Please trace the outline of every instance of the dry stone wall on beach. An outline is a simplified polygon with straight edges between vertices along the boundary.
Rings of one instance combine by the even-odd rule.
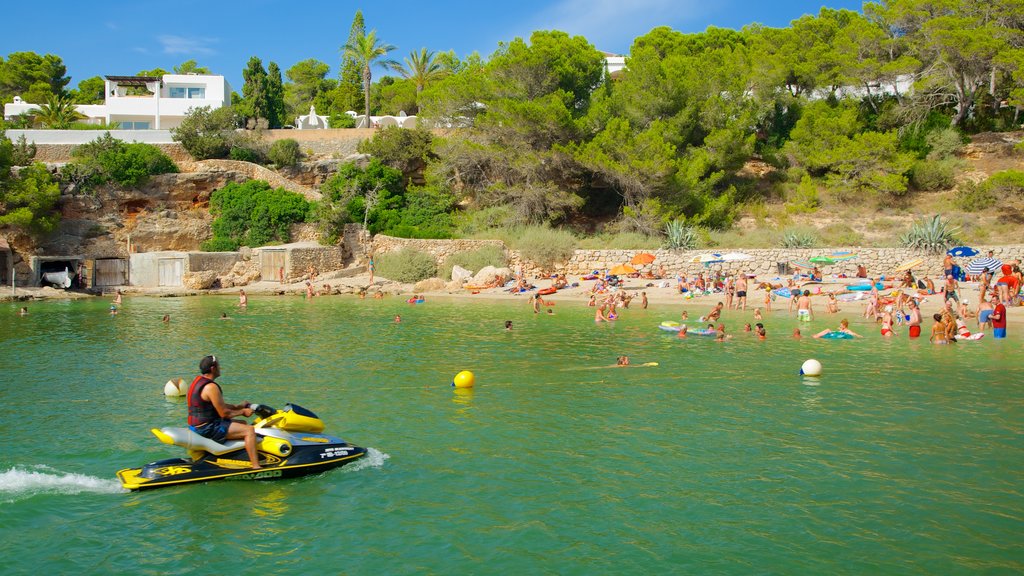
[[[493,245],[501,247],[511,257],[507,248],[501,240],[468,240],[464,239],[444,240],[406,239],[387,236],[379,234],[372,237],[369,249],[363,249],[378,254],[397,251],[407,247],[416,250],[432,255],[440,266],[449,256],[456,253],[476,250],[484,246]]]
[[[711,264],[706,266],[694,260],[711,253],[724,254],[734,251],[722,248],[711,250],[576,250],[570,259],[553,270],[543,270],[506,247],[500,240],[415,240],[376,235],[371,241],[372,250],[379,254],[406,248],[412,248],[432,255],[439,264],[454,253],[478,249],[485,245],[499,245],[506,250],[510,267],[515,269],[521,265],[526,275],[547,274],[557,271],[571,275],[584,275],[596,270],[604,270],[623,263],[628,263],[637,253],[648,252],[656,257],[653,269],[663,266],[670,277],[682,274],[688,276],[710,271],[742,272],[770,277],[781,276],[785,265],[819,256],[827,256],[835,252],[848,252],[856,254],[856,258],[821,267],[826,277],[842,274],[854,277],[858,265],[864,265],[871,276],[892,275],[898,266],[919,257],[925,262],[914,268],[915,275],[928,275],[934,278],[941,277],[943,256],[922,251],[903,248],[881,248],[847,247],[804,249],[750,249],[734,250],[752,257],[747,260]],[[1024,259],[1024,245],[1006,245],[1002,246],[975,246],[982,256],[992,249],[994,257],[1005,262]],[[957,262],[962,266],[966,265],[972,258],[957,258]]]

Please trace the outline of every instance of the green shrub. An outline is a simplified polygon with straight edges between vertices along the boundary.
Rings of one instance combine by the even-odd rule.
[[[228,157],[232,160],[242,161],[259,164],[265,163],[265,156],[259,148],[248,143],[239,143],[231,147]]]
[[[145,183],[151,175],[179,172],[177,166],[164,152],[154,145],[142,143],[128,143],[112,137],[109,132],[91,142],[76,147],[72,153],[73,161],[62,169],[62,177],[65,181],[74,183],[83,190],[107,182],[114,182],[123,187],[136,187]]]
[[[956,128],[948,127],[933,130],[926,135],[925,140],[929,150],[927,154],[926,158],[932,160],[941,160],[950,158],[956,155],[964,146],[964,137]]]
[[[240,243],[238,240],[229,238],[217,237],[202,242],[200,246],[200,250],[207,252],[232,252],[237,251],[240,247]]]
[[[404,129],[396,127],[390,127],[383,130],[377,131],[372,139],[361,141],[356,149],[361,153],[369,154],[389,166],[398,170],[407,175],[423,169],[430,154],[430,149],[433,138],[430,132],[424,129]]]
[[[819,207],[819,197],[817,187],[809,175],[805,173],[796,188],[789,196],[786,207],[787,212],[794,213],[806,213],[813,212]]]
[[[990,207],[995,203],[996,199],[990,188],[982,183],[978,184],[971,182],[965,182],[960,184],[954,198],[954,202],[955,206],[966,212],[974,212],[986,209]]]
[[[12,226],[34,235],[43,235],[52,231],[60,221],[60,210],[56,207],[61,194],[59,184],[53,180],[50,173],[44,164],[36,163],[20,170],[17,176],[0,176],[0,227]],[[5,173],[9,169],[10,145],[0,145],[0,157],[6,154],[7,158],[0,158],[0,167]],[[1,130],[0,139],[7,142]]]
[[[203,246],[217,247],[221,251],[228,246],[233,250],[240,246],[258,247],[273,242],[287,242],[290,238],[289,228],[292,224],[306,221],[311,209],[310,203],[301,195],[279,188],[271,188],[267,181],[251,180],[242,184],[232,182],[211,194],[210,211],[216,217],[212,225],[214,237]]]
[[[181,144],[197,160],[213,158],[226,158],[232,150],[244,136],[235,131],[240,125],[239,119],[231,107],[225,107],[214,110],[209,107],[192,108],[178,127],[172,129],[172,138]]]
[[[328,124],[331,129],[341,129],[354,128],[356,124],[355,119],[347,114],[340,114],[336,113],[330,115],[328,119]]]
[[[949,158],[942,160],[917,160],[911,170],[911,181],[915,189],[922,191],[933,191],[951,189],[955,184],[955,175],[958,164],[956,159]]]
[[[133,187],[143,184],[152,175],[178,172],[178,168],[171,159],[156,146],[144,143],[131,143],[121,146],[115,151],[101,156],[99,160],[105,172],[111,180],[125,187]]]
[[[514,247],[523,258],[534,263],[542,268],[551,269],[558,263],[567,261],[572,255],[577,245],[577,240],[571,233],[563,230],[554,229],[544,226],[532,226],[523,229],[520,236],[515,242]]]
[[[811,231],[795,229],[784,232],[781,242],[781,247],[786,248],[812,248],[818,245],[819,241],[817,236]]]
[[[298,164],[302,157],[302,153],[299,143],[295,140],[290,138],[275,141],[271,146],[268,153],[268,157],[271,162],[280,167],[285,166],[292,166]]]
[[[1006,170],[994,174],[985,181],[985,185],[989,188],[995,197],[1000,198],[1011,196],[1024,196],[1024,172],[1015,170]]]
[[[496,205],[473,210],[466,210],[455,215],[456,225],[456,232],[459,237],[473,237],[477,235],[488,238],[500,237],[497,229],[508,230],[515,222],[514,214],[510,205]]]
[[[905,247],[914,248],[935,253],[942,253],[958,241],[957,234],[959,227],[951,226],[947,220],[943,220],[937,213],[931,220],[924,219],[914,222],[909,230],[900,237],[900,244]]]
[[[504,249],[497,245],[485,245],[475,250],[459,252],[451,255],[442,263],[439,273],[440,278],[451,279],[452,268],[456,265],[476,273],[486,266],[493,266],[497,268],[506,267],[507,259]]]
[[[397,282],[410,283],[433,277],[437,274],[437,266],[433,257],[423,252],[408,248],[400,249],[402,250],[377,255],[375,265],[377,275]]]

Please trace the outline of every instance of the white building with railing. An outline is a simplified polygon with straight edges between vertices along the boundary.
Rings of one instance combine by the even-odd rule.
[[[223,76],[216,75],[176,74],[166,74],[161,77],[145,76],[106,76],[104,89],[105,103],[101,105],[77,105],[76,110],[85,117],[83,122],[105,125],[119,124],[121,129],[130,130],[169,129],[178,127],[190,109],[208,106],[213,109],[231,105],[231,88]],[[20,97],[15,97],[13,102],[4,106],[4,120],[13,120],[23,114],[30,114],[40,105],[22,101]]]

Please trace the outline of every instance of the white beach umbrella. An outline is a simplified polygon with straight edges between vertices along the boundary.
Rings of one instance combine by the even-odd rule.
[[[744,253],[736,252],[731,252],[725,254],[721,256],[721,260],[728,262],[735,261],[741,261],[753,259],[753,256]]]

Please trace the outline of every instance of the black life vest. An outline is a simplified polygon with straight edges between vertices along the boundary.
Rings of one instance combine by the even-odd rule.
[[[187,397],[188,411],[188,424],[191,426],[199,426],[221,418],[212,402],[204,400],[201,395],[203,390],[207,384],[213,384],[219,386],[212,380],[202,375],[198,375],[194,380],[190,386]]]

